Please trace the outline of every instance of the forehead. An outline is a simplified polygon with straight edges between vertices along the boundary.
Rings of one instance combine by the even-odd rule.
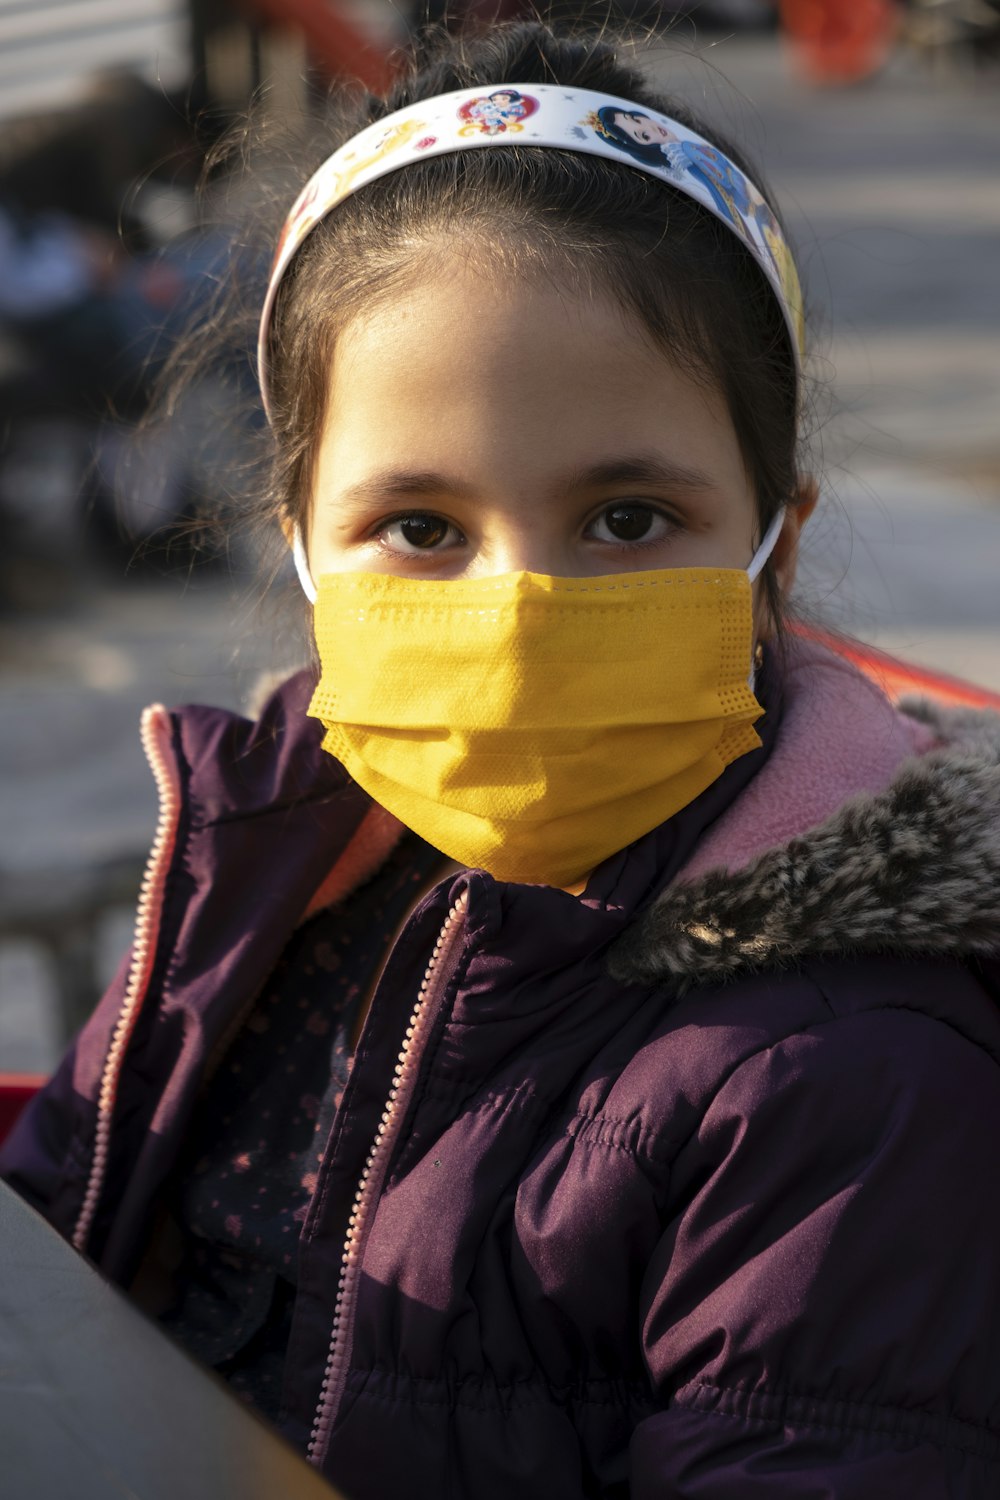
[[[340,337],[332,364],[321,452],[326,472],[345,485],[362,479],[366,470],[391,464],[430,469],[467,469],[479,486],[491,473],[517,476],[517,483],[541,482],[547,474],[599,463],[608,450],[655,448],[692,467],[709,467],[723,484],[739,485],[743,476],[738,446],[723,396],[664,356],[610,294],[561,291],[546,280],[500,279],[456,255],[437,274],[351,322]]]

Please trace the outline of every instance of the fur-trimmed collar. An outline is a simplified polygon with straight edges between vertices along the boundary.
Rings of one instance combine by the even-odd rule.
[[[614,945],[610,972],[619,980],[646,983],[667,980],[680,991],[762,969],[787,967],[804,958],[871,952],[979,957],[1000,955],[1000,715],[988,711],[947,709],[923,701],[904,704],[892,717],[913,732],[913,752],[902,758],[882,789],[858,791],[822,820],[742,860],[726,861],[726,830],[714,842],[717,867],[685,871]],[[797,768],[779,753],[785,726],[762,776],[769,771],[772,793]],[[810,715],[822,742],[823,715]]]

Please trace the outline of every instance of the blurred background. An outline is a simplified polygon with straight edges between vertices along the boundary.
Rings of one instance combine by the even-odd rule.
[[[189,522],[224,493],[248,454],[256,416],[222,439],[220,417],[252,378],[245,349],[233,347],[179,405],[168,439],[136,436],[151,390],[179,328],[208,306],[215,281],[240,254],[223,225],[235,182],[218,167],[198,193],[204,159],[256,96],[275,117],[317,110],[343,77],[384,87],[396,49],[425,18],[460,30],[521,13],[515,0],[437,0],[412,8],[385,0],[0,0],[0,1069],[47,1072],[128,945],[138,884],[155,821],[155,792],[138,742],[138,713],[148,701],[246,704],[260,675],[301,660],[302,606],[262,601],[253,542],[239,535],[197,546]],[[623,0],[615,15],[649,32],[648,69],[745,143],[776,189],[800,257],[815,332],[810,444],[824,499],[810,526],[798,596],[807,616],[919,662],[1000,689],[1000,0],[719,0],[702,4]],[[599,23],[609,10],[558,0],[557,15]]]

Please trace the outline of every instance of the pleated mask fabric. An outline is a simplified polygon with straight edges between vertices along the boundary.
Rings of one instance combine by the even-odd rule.
[[[308,711],[326,726],[324,746],[377,802],[450,858],[505,880],[566,886],[695,799],[735,758],[760,745],[753,724],[762,711],[747,682],[753,650],[752,581],[744,570],[691,567],[570,579],[520,572],[479,579],[437,581],[367,573],[326,573],[318,581],[314,628],[323,670]]]

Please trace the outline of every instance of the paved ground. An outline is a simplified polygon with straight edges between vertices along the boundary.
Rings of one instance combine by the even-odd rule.
[[[817,94],[794,83],[770,39],[724,39],[695,53],[681,31],[681,52],[658,56],[655,70],[722,120],[767,162],[802,253],[820,336],[814,365],[823,420],[812,447],[825,484],[824,503],[810,527],[800,593],[808,612],[919,659],[1000,687],[1000,202],[997,147],[1000,99],[994,80],[979,87],[959,76],[930,81],[905,61],[869,88]],[[288,632],[216,578],[183,587],[163,581],[80,588],[0,624],[0,890],[147,845],[155,803],[135,731],[138,708],[152,699],[239,703],[261,667],[281,667],[295,654]],[[0,941],[0,1067],[48,1067],[58,1043],[46,957],[30,944]],[[127,936],[127,913],[111,913],[102,938],[102,968],[108,969]]]

